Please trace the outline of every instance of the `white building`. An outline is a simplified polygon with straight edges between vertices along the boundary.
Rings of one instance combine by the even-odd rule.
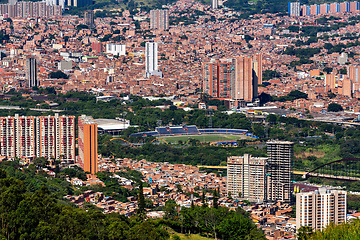
[[[153,75],[159,76],[162,77],[162,72],[158,71],[158,55],[157,50],[158,52],[158,46],[156,42],[147,42],[145,46],[145,77],[147,78]]]
[[[290,17],[291,16],[300,16],[300,2],[290,2],[287,4],[289,4],[288,9]]]
[[[325,188],[319,188],[321,189],[311,192],[300,193],[296,194],[296,227],[297,229],[303,226],[309,226],[316,230],[320,230],[325,228],[331,222],[338,224],[346,221],[346,191],[334,190],[328,190]]]
[[[219,4],[218,5],[218,0],[212,0],[211,4],[211,8],[213,9],[217,9]]]
[[[106,53],[111,54],[115,56],[117,55],[120,56],[126,55],[126,48],[124,44],[120,44],[108,43],[110,44],[106,44]]]
[[[267,158],[261,158],[253,157],[248,154],[244,154],[244,156],[234,156],[228,157],[227,162],[227,192],[231,194],[233,197],[237,197],[250,198],[255,200],[262,201],[266,200],[266,170]]]

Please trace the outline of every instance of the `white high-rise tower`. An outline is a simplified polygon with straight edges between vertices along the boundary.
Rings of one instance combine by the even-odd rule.
[[[147,78],[153,75],[159,76],[162,77],[162,72],[158,71],[158,60],[157,47],[157,43],[155,42],[147,42],[145,46],[145,77]]]

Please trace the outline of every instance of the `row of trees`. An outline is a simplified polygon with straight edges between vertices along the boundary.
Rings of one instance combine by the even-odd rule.
[[[0,217],[1,221],[0,232],[0,239],[59,239],[131,239],[135,240],[140,239],[169,239],[169,234],[158,222],[149,220],[143,221],[135,217],[130,219],[124,216],[117,214],[104,214],[98,211],[90,209],[87,211],[57,203],[57,201],[47,188],[43,187],[33,193],[28,192],[24,186],[23,182],[14,178],[6,177],[6,173],[0,169]]]
[[[263,232],[257,228],[250,218],[248,213],[247,213],[241,208],[237,208],[236,211],[232,211],[227,208],[221,207],[193,206],[190,208],[183,208],[179,211],[176,210],[179,208],[174,201],[170,200],[166,202],[164,219],[168,225],[175,229],[184,233],[191,233],[200,234],[204,236],[219,239],[253,239],[259,240],[266,239]]]

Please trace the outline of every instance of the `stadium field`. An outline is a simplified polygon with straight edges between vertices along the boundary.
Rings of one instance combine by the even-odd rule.
[[[250,138],[244,135],[240,135],[220,134],[203,134],[201,135],[192,135],[172,136],[166,136],[158,137],[164,139],[166,142],[171,143],[178,143],[178,141],[183,141],[181,142],[185,143],[191,138],[198,140],[201,142],[208,142],[227,141],[234,141],[242,139],[248,139]]]

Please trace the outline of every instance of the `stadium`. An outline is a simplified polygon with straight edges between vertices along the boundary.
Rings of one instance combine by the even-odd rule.
[[[171,126],[159,127],[155,128],[155,131],[142,132],[131,134],[130,137],[160,137],[168,142],[172,142],[170,139],[174,141],[185,140],[191,136],[191,138],[199,139],[200,141],[225,143],[234,143],[234,141],[240,138],[245,139],[251,138],[254,139],[258,139],[258,137],[254,135],[247,130],[241,129],[233,129],[213,128],[199,129],[194,125],[189,126],[185,125],[181,125],[177,126]]]

